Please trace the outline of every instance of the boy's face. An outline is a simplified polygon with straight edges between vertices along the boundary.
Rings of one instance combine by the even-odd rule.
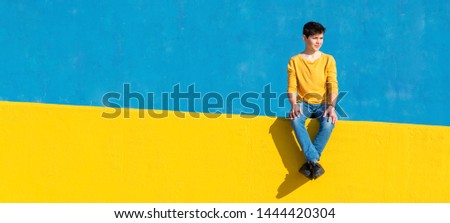
[[[307,49],[308,48],[310,50],[317,51],[320,49],[323,43],[323,38],[324,34],[322,33],[318,34],[312,35],[307,38],[305,37],[307,36],[303,35],[303,39],[305,43]]]

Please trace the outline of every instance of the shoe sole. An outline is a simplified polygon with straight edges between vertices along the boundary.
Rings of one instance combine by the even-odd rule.
[[[311,180],[315,179],[313,178],[313,174],[311,170],[310,173],[311,174],[306,174],[302,169],[301,167],[299,170],[299,174],[300,173],[310,180]]]
[[[324,170],[323,172],[322,172],[318,175],[317,176],[315,175],[313,176],[314,180],[315,180],[322,176],[325,172]]]

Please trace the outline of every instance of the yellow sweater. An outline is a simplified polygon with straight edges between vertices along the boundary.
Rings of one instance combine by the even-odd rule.
[[[337,94],[338,92],[338,86],[336,64],[333,56],[323,53],[318,59],[313,62],[307,60],[299,55],[293,56],[288,63],[288,92],[298,93],[297,101],[304,101],[313,104],[317,104],[326,103],[327,93],[331,92]]]

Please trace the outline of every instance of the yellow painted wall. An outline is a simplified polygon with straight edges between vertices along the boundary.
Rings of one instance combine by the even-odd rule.
[[[165,119],[138,118],[138,110],[131,110],[131,118],[106,119],[101,117],[103,111],[111,112],[111,108],[85,107],[8,102],[0,102],[0,202],[7,202],[450,202],[450,127],[366,122],[339,121],[321,160],[327,173],[315,181],[309,181],[297,172],[304,159],[291,130],[289,120],[267,117],[232,117],[207,118],[202,113],[200,118],[193,118],[188,113],[186,118],[177,118],[173,112]],[[317,122],[309,122],[310,131],[317,130]]]

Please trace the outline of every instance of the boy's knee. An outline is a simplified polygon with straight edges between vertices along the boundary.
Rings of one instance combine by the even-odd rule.
[[[306,118],[304,115],[299,115],[301,116],[291,120],[291,124],[293,125],[296,124],[294,125],[301,124],[305,124]]]
[[[327,121],[326,119],[322,122],[321,123],[321,127],[323,128],[332,130],[335,126],[336,125],[332,123],[330,119],[330,121]]]

